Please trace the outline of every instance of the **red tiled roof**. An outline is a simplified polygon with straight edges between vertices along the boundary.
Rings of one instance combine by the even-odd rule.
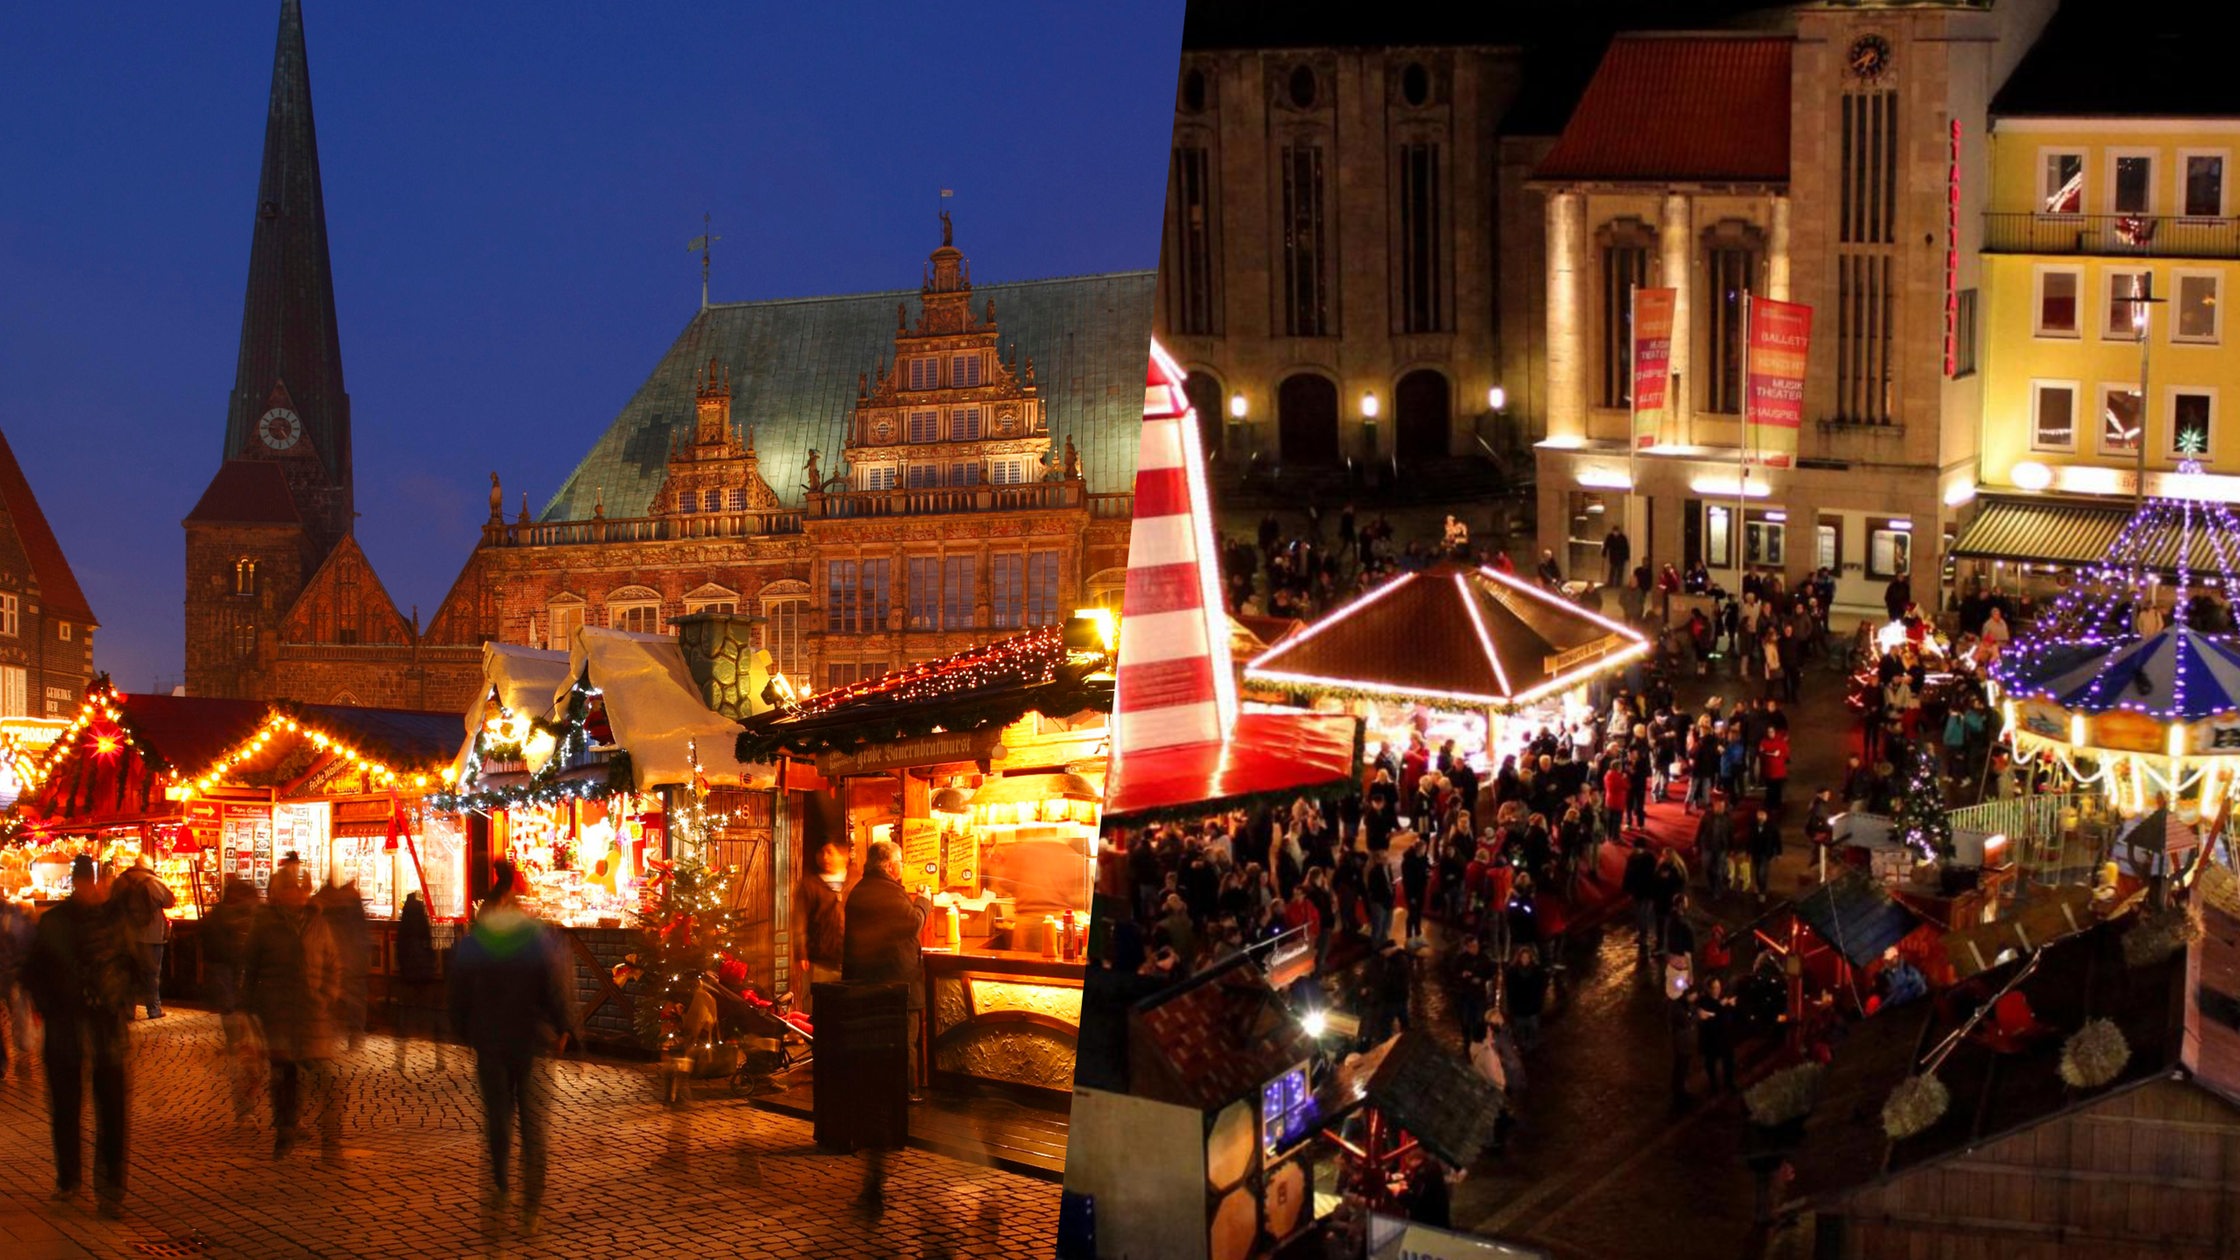
[[[6,438],[0,432],[0,516],[11,522],[39,587],[40,601],[49,615],[90,624],[98,624],[66,558]]]
[[[207,522],[296,524],[302,521],[280,466],[272,462],[234,459],[225,461],[185,520]]]
[[[1674,182],[1678,181],[1787,182],[1789,171],[1791,39],[1690,37],[1631,37],[1614,40],[1560,138],[1533,175],[1538,180]]]

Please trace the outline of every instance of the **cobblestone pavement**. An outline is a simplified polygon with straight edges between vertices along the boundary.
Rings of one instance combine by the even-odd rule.
[[[442,1069],[429,1042],[410,1043],[400,1071],[395,1041],[377,1034],[346,1059],[342,1073],[343,1148],[337,1164],[322,1163],[316,1138],[279,1163],[262,1106],[254,1129],[236,1128],[218,1054],[220,1026],[210,1013],[175,1009],[165,1020],[132,1024],[129,1198],[121,1221],[97,1220],[89,1193],[56,1205],[43,1079],[37,1073],[0,1080],[0,1256],[8,1260],[185,1255],[220,1257],[468,1256],[622,1258],[669,1256],[874,1257],[1049,1257],[1054,1250],[1059,1190],[1049,1183],[914,1150],[889,1156],[885,1215],[870,1221],[854,1207],[866,1164],[815,1148],[809,1125],[710,1091],[679,1110],[662,1105],[645,1066],[573,1059],[554,1063],[550,1174],[542,1225],[527,1241],[512,1228],[486,1236],[478,1224],[484,1174],[479,1103],[462,1051],[448,1047]]]

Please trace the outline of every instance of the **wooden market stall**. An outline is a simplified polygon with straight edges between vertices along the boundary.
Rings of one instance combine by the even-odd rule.
[[[1109,655],[1096,622],[1079,618],[788,704],[749,726],[738,742],[741,757],[790,756],[789,784],[805,763],[814,765],[822,805],[838,821],[849,852],[851,888],[872,841],[891,840],[902,849],[905,885],[930,895],[936,908],[924,938],[930,1076],[938,1084],[995,1083],[1054,1104],[1071,1088],[1112,690]]]
[[[454,812],[467,836],[476,895],[486,890],[492,861],[510,859],[526,876],[529,909],[561,929],[572,948],[578,1039],[615,1050],[652,1050],[636,1017],[634,992],[615,969],[640,950],[642,915],[667,865],[685,856],[730,873],[746,944],[747,986],[768,995],[784,989],[783,900],[776,891],[789,886],[805,816],[798,791],[790,801],[778,789],[773,766],[734,759],[738,722],[720,708],[758,712],[766,702],[738,699],[737,678],[718,685],[691,650],[695,638],[583,628],[566,654],[499,644],[485,645],[485,689],[466,713],[466,731],[436,805]],[[745,642],[751,619],[731,618],[735,640]],[[752,653],[751,673],[767,666],[766,654]]]
[[[30,895],[42,901],[66,896],[69,859],[82,852],[121,869],[143,855],[176,896],[174,948],[166,952],[166,988],[188,991],[201,979],[193,926],[216,901],[228,876],[248,880],[262,891],[278,862],[297,854],[317,884],[356,883],[371,925],[372,973],[378,998],[393,950],[393,923],[407,894],[418,891],[439,923],[465,914],[465,853],[456,821],[421,806],[451,756],[457,719],[452,714],[123,693],[97,678],[68,728],[30,772],[37,783],[17,806],[31,840]]]

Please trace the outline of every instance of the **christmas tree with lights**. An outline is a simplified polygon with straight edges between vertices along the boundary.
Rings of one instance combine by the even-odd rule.
[[[1925,860],[1951,856],[1953,835],[1937,771],[1936,759],[1927,744],[1915,745],[1905,756],[1897,786],[1894,828],[1897,837]]]
[[[689,858],[676,863],[650,881],[638,918],[646,943],[615,971],[617,984],[634,985],[634,1018],[639,1034],[648,1044],[660,1044],[668,1033],[682,1032],[686,1014],[700,994],[703,975],[719,971],[739,948],[744,934],[739,913],[732,903],[732,875]]]

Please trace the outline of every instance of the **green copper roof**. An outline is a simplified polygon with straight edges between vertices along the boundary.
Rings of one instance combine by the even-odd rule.
[[[807,450],[817,448],[824,476],[838,471],[848,415],[856,400],[859,377],[893,356],[897,303],[908,303],[915,322],[919,294],[907,291],[713,305],[697,313],[541,514],[544,521],[589,519],[602,496],[606,517],[644,517],[662,481],[673,434],[689,438],[695,422],[695,381],[712,356],[731,370],[733,427],[743,433],[751,425],[763,476],[787,506],[801,506]],[[992,297],[1006,359],[1013,344],[1034,363],[1055,453],[1071,435],[1091,494],[1132,490],[1150,336],[1155,272],[1143,271],[973,286],[971,304],[976,315]]]

